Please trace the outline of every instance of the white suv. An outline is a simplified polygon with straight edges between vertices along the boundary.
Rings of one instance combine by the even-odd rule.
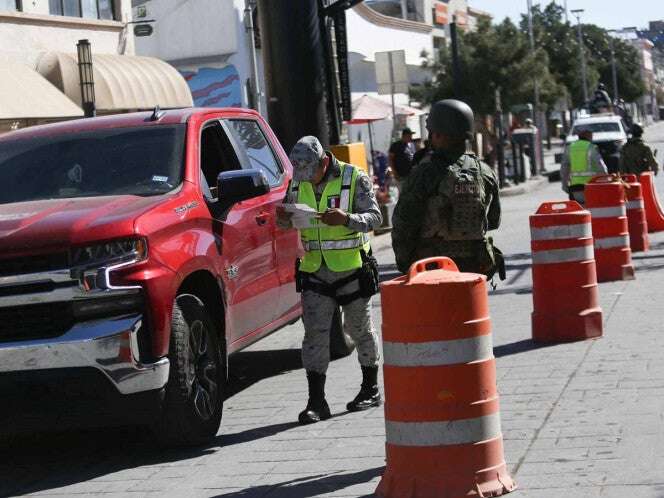
[[[578,139],[578,131],[585,129],[593,131],[593,141],[598,147],[609,172],[617,172],[618,170],[621,149],[628,139],[625,125],[621,117],[614,114],[597,114],[593,115],[580,117],[574,122],[570,135],[566,138],[566,146]]]

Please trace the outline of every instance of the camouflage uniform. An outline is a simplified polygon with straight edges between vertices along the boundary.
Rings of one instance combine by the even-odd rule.
[[[645,144],[641,138],[630,138],[621,150],[620,165],[620,172],[622,173],[639,175],[644,172],[649,171],[658,172],[659,166],[649,146]]]
[[[337,304],[335,300],[310,290],[305,290],[302,295],[303,317],[305,332],[302,347],[302,360],[305,370],[325,374],[330,360],[329,342],[330,331]],[[366,367],[373,367],[378,365],[379,356],[377,336],[372,323],[370,298],[359,298],[343,307],[344,329],[353,339],[357,347],[359,363]],[[357,175],[353,208],[353,212],[347,226],[354,231],[368,233],[381,225],[382,217],[370,178],[361,170]],[[321,184],[313,185],[317,201],[319,201],[328,182],[342,174],[338,160],[329,152],[325,152],[331,160]],[[328,284],[350,276],[355,270],[347,272],[333,272],[322,263],[321,268],[310,276]],[[358,281],[353,281],[338,290],[337,295],[341,296],[351,294],[359,290]],[[289,191],[284,203],[297,203],[297,194]]]
[[[494,267],[495,260],[490,243],[486,240],[486,231],[499,228],[501,213],[497,178],[492,168],[478,160],[474,154],[436,151],[427,155],[407,179],[394,213],[392,239],[397,265],[400,271],[406,272],[412,263],[420,259],[436,256],[447,256],[453,259],[462,271],[485,273]],[[480,164],[480,173],[484,188],[484,203],[486,207],[484,213],[483,233],[473,240],[451,240],[448,215],[452,210],[451,200],[446,193],[450,166],[463,163],[467,157]]]

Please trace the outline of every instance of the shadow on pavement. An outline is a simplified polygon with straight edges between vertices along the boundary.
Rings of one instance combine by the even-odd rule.
[[[61,426],[59,418],[46,428],[40,419],[26,419],[24,414],[19,411],[9,413],[13,406],[8,404],[2,407],[8,421],[19,421],[30,430],[19,434],[0,434],[0,497],[21,495],[54,489],[105,477],[125,470],[198,458],[218,451],[225,446],[239,444],[271,436],[298,426],[297,422],[276,424],[233,434],[220,434],[207,445],[195,448],[164,449],[158,446],[146,427],[131,427],[123,426],[83,428],[76,425]],[[281,350],[255,351],[242,352],[232,356],[230,362],[233,369],[227,393],[227,399],[263,379],[301,368],[300,349]],[[42,406],[42,410],[48,415],[49,406]],[[97,424],[103,425],[107,423],[105,419]]]
[[[283,349],[280,350],[246,351],[233,354],[229,359],[229,367],[230,377],[226,392],[226,399],[235,395],[259,381],[302,368],[301,355],[300,349]]]
[[[511,343],[494,347],[493,351],[496,358],[522,353],[544,348],[555,346],[555,343],[536,343],[530,339],[526,339]]]
[[[351,473],[326,474],[295,479],[276,484],[263,485],[214,496],[214,498],[257,498],[267,496],[277,498],[281,497],[298,498],[306,498],[318,496],[322,494],[331,493],[355,485],[365,483],[383,474],[384,466]],[[367,498],[374,495],[367,495]]]

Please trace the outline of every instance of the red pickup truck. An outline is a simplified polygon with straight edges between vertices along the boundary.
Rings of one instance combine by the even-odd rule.
[[[0,136],[0,376],[44,372],[49,377],[65,371],[94,372],[95,381],[109,383],[120,397],[147,392],[158,393],[159,417],[149,423],[162,440],[171,444],[198,444],[214,436],[220,427],[229,355],[301,317],[301,308],[294,282],[294,261],[302,251],[297,231],[278,228],[275,209],[284,197],[291,175],[290,161],[269,126],[256,112],[242,109],[186,109],[155,112],[138,113],[73,121],[25,129]],[[351,347],[337,320],[332,332],[337,355],[349,352]]]

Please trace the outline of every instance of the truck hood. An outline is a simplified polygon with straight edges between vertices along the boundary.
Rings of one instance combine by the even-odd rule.
[[[594,132],[593,135],[593,143],[605,142],[614,141],[626,141],[626,136],[619,132]],[[578,135],[571,135],[567,137],[566,143],[569,144],[578,140]]]
[[[92,197],[56,200],[34,201],[0,205],[0,253],[47,248],[65,248],[71,245],[130,236],[134,234],[134,223],[136,218],[163,201],[164,196],[144,197],[125,195],[121,196]]]

